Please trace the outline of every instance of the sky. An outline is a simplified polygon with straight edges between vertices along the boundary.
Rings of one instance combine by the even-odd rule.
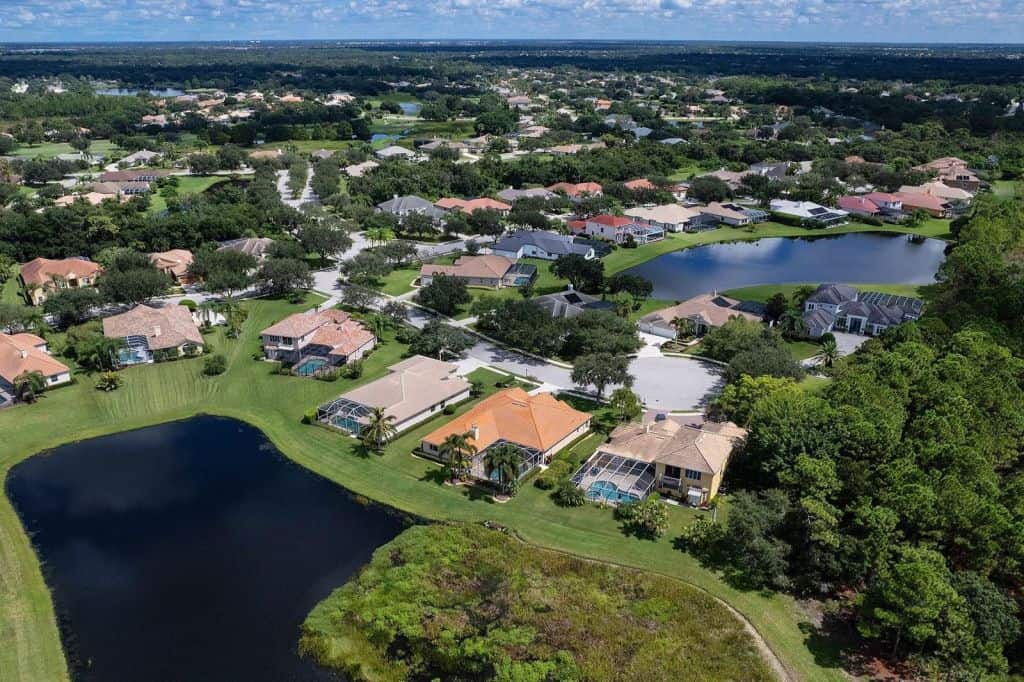
[[[154,41],[324,39],[576,39],[891,42],[967,42],[1024,43],[1024,0],[703,0],[0,0],[0,42]]]

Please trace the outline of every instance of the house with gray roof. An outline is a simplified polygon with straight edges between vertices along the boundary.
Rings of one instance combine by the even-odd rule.
[[[492,254],[514,259],[530,257],[553,261],[562,256],[573,254],[581,255],[588,260],[597,257],[594,248],[587,244],[577,243],[573,237],[545,231],[528,231],[524,230],[509,234],[498,241],[492,246]]]
[[[533,301],[546,310],[555,318],[574,318],[589,310],[614,310],[614,303],[571,289],[566,291],[537,297]]]
[[[395,145],[391,145],[375,151],[375,155],[383,159],[402,158],[411,159],[416,156],[415,152],[403,147]]]
[[[557,194],[545,188],[517,189],[508,188],[497,193],[498,199],[510,203],[514,203],[521,199],[534,198],[538,198],[546,200],[557,198]]]
[[[432,202],[416,195],[395,196],[391,199],[377,204],[376,211],[388,213],[401,218],[413,213],[420,213],[431,217],[436,221],[441,220],[446,213]]]
[[[839,331],[868,336],[876,336],[891,327],[920,318],[923,312],[923,303],[920,299],[874,291],[860,291],[845,284],[827,283],[821,285],[805,302],[803,319],[810,337],[817,338],[828,332]]]

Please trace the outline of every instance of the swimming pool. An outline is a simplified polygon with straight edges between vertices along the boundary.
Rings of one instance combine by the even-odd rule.
[[[118,361],[120,365],[125,366],[148,362],[148,354],[143,350],[135,348],[122,348],[118,350]]]
[[[307,377],[315,375],[321,369],[328,365],[328,361],[322,358],[310,358],[303,361],[295,367],[295,373],[299,376]]]
[[[621,503],[636,502],[640,499],[637,495],[621,491],[615,484],[608,481],[599,480],[592,483],[589,487],[587,493],[588,500],[597,501],[601,501],[615,503]]]

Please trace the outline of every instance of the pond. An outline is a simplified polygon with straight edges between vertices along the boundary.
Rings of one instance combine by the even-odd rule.
[[[687,249],[662,255],[628,270],[653,282],[653,298],[682,300],[704,293],[760,284],[775,284],[801,282],[817,283],[826,282],[925,284],[934,282],[934,276],[944,259],[945,242],[930,238],[921,243],[910,242],[906,236],[870,233],[854,233],[831,237],[805,238],[766,238],[751,242],[720,243]]]
[[[394,538],[403,528],[401,519],[381,508],[362,506],[336,485],[287,460],[258,430],[235,420],[203,417],[76,443],[28,459],[12,468],[6,490],[31,537],[52,592],[73,679],[109,682],[148,680],[224,680],[317,682],[342,679],[296,654],[299,627],[312,607],[357,572],[376,548]]]
[[[387,134],[381,133],[376,133],[371,136],[370,142],[375,143],[384,140],[391,142],[396,142],[402,139],[402,136],[398,135]]]
[[[103,88],[95,90],[98,95],[109,96],[135,96],[142,90],[137,88]],[[185,94],[183,90],[172,88],[166,88],[162,89],[149,89],[148,93],[155,97],[177,97]]]
[[[399,102],[398,104],[405,116],[418,116],[422,109],[422,104],[411,102]]]

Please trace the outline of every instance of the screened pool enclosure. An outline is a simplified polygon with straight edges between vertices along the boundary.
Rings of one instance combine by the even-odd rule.
[[[572,480],[575,485],[585,491],[588,499],[614,505],[642,500],[650,493],[655,483],[655,468],[654,464],[605,453],[599,451],[594,455],[573,475]]]
[[[350,433],[355,436],[359,436],[364,423],[372,411],[372,407],[341,397],[317,408],[317,421]]]

